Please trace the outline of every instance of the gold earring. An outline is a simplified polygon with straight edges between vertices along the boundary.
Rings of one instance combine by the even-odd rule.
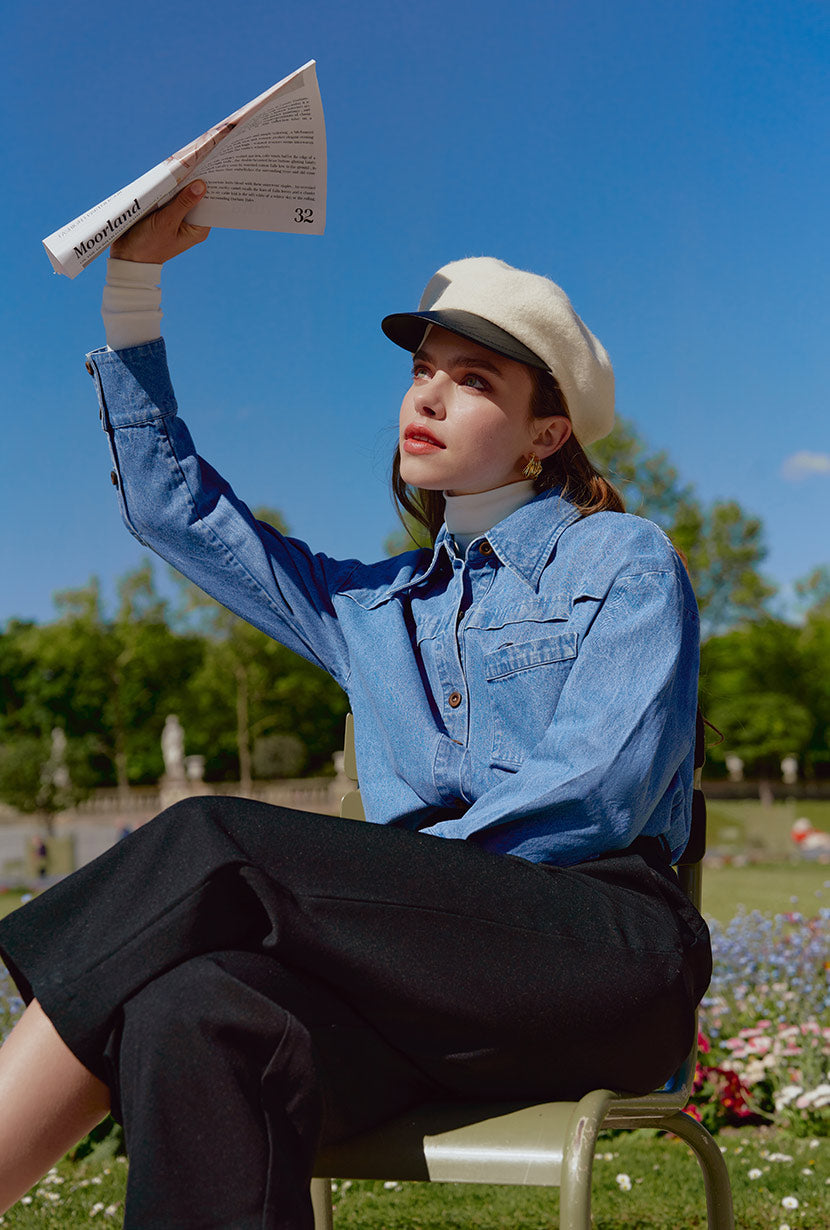
[[[537,454],[531,454],[522,472],[525,477],[532,481],[538,478],[542,471],[542,466]]]

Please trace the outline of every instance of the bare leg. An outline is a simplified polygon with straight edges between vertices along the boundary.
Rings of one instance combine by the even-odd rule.
[[[89,1072],[70,1051],[36,1001],[29,1005],[0,1050],[0,1214],[21,1197],[44,1173],[105,1116],[109,1108],[108,1088]]]

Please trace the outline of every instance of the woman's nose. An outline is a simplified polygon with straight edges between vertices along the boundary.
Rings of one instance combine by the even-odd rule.
[[[428,379],[422,379],[415,385],[413,394],[416,411],[426,417],[444,419],[446,412],[446,392],[445,383],[446,379],[441,372],[436,372]]]

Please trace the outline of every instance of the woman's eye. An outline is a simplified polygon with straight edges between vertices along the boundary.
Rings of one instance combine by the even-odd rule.
[[[426,368],[422,365],[414,365],[412,371],[412,377],[414,381],[422,377],[427,377],[428,379],[429,374]]]
[[[469,373],[462,378],[461,384],[470,387],[483,391],[489,390],[489,386],[485,380],[479,376],[473,373]]]

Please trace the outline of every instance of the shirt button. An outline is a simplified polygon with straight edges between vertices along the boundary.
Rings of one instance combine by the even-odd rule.
[[[455,691],[448,696],[448,702],[451,708],[456,709],[462,704],[462,697],[460,693]]]
[[[479,546],[480,553],[486,556],[493,554],[493,549],[490,543],[486,539],[481,542]]]
[[[111,470],[110,475],[110,479],[113,486],[118,487],[118,478],[117,474],[115,470]]]
[[[85,363],[85,369],[89,375],[94,375],[94,370],[93,366],[90,361],[87,360]]]

